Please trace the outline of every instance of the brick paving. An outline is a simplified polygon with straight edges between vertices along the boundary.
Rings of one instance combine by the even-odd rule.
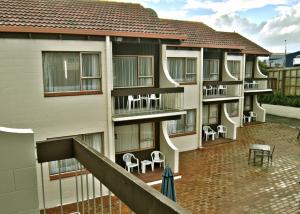
[[[238,129],[238,136],[237,141],[205,148],[200,150],[185,152],[180,154],[180,173],[183,179],[176,181],[177,200],[179,204],[194,213],[292,213],[300,213],[300,186],[299,182],[300,178],[300,142],[296,138],[298,133],[297,130],[284,125],[269,123],[264,123]],[[263,141],[267,144],[276,146],[273,158],[273,164],[268,166],[266,161],[263,166],[258,164],[248,163],[248,146],[258,140]],[[154,187],[159,189],[159,186]]]

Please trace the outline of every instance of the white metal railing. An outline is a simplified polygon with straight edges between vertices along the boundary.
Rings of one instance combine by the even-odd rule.
[[[246,79],[244,83],[244,89],[248,91],[249,90],[261,90],[268,89],[268,79]]]

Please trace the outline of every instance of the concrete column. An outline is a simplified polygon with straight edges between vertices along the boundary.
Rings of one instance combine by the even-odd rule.
[[[0,155],[1,159],[0,164],[0,209],[2,214],[15,213],[39,213],[39,207],[37,185],[36,162],[35,153],[34,136],[31,129],[12,129],[0,127]]]
[[[197,119],[198,123],[198,139],[199,143],[198,148],[202,148],[202,127],[203,109],[203,74],[204,54],[204,50],[205,49],[201,48],[200,56],[199,71],[199,97],[200,95],[199,103]]]

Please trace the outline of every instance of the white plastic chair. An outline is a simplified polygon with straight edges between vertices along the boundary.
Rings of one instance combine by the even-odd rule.
[[[257,114],[255,112],[251,111],[249,112],[249,116],[250,116],[252,121],[257,121],[256,120],[257,118]],[[254,119],[255,120],[253,120],[253,119]]]
[[[258,88],[258,84],[260,84],[254,80],[255,81],[253,81],[250,83],[249,83],[252,89],[253,88]]]
[[[218,88],[218,94],[221,95],[221,94],[226,96],[227,94],[227,86],[221,85],[219,85]]]
[[[138,169],[138,174],[139,172],[139,159],[135,157],[132,153],[127,153],[123,155],[123,160],[125,163],[125,168],[126,170],[126,167],[128,172],[132,171],[132,168],[137,167]],[[132,159],[134,159],[136,163],[134,163],[133,164]]]
[[[227,130],[227,128],[223,125],[219,125],[217,126],[217,130],[218,138],[221,133],[225,139],[226,138]]]
[[[165,168],[165,156],[162,152],[158,151],[153,151],[152,153],[151,151],[152,166],[153,169],[154,167],[154,165],[155,163],[159,163],[160,164],[160,168],[162,163],[163,163],[163,168]]]
[[[160,93],[158,97],[157,98],[155,94],[151,94],[149,98],[149,105],[151,105],[151,101],[155,101],[155,109],[157,105],[157,101],[159,105],[159,108],[161,108],[161,95]]]
[[[215,136],[216,132],[209,126],[203,126],[203,129],[206,141],[209,139],[209,136],[212,136],[212,140],[216,139],[215,138]]]
[[[209,95],[209,91],[211,95],[212,93],[213,95],[213,87],[210,85],[206,85],[208,86],[204,85],[203,88],[204,95],[207,96]]]
[[[135,107],[135,103],[138,103],[140,108],[141,108],[141,96],[139,95],[138,94],[137,98],[135,98],[131,95],[128,96],[127,107],[130,112],[131,108],[132,103],[133,104],[133,108]]]

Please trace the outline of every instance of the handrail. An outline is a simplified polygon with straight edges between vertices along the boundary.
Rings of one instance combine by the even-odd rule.
[[[138,87],[140,88],[129,88],[119,89],[115,89],[111,91],[111,96],[124,96],[133,95],[150,94],[154,94],[173,93],[183,93],[184,91],[184,87],[163,88],[161,88],[143,87]]]
[[[137,213],[164,213],[168,214],[191,213],[186,210],[145,183],[103,155],[91,148],[78,138],[69,138],[71,139],[66,139],[54,141],[37,143],[37,155],[39,163],[65,159],[66,158],[75,158],[90,172],[132,210]]]
[[[203,81],[203,85],[236,85],[243,84],[243,81]]]

